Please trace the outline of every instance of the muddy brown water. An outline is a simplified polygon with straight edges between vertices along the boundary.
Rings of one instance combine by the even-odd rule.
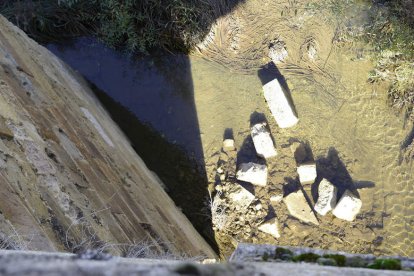
[[[240,160],[256,159],[249,137],[250,121],[259,114],[268,120],[279,153],[278,157],[268,163],[270,173],[269,186],[284,185],[290,180],[297,181],[296,168],[289,149],[290,142],[297,140],[307,142],[318,165],[318,174],[330,178],[335,185],[356,187],[363,203],[362,211],[355,221],[351,223],[338,220],[331,215],[320,217],[321,223],[320,227],[304,225],[305,229],[310,233],[307,237],[293,231],[289,225],[292,220],[283,206],[275,206],[276,214],[282,223],[282,238],[278,240],[259,234],[259,242],[327,248],[349,251],[390,255],[414,256],[414,210],[413,169],[411,165],[400,161],[400,149],[411,128],[386,105],[386,85],[374,86],[366,82],[372,65],[368,60],[353,58],[356,52],[336,51],[330,54],[329,68],[339,76],[337,83],[329,84],[329,100],[317,93],[318,87],[286,73],[283,69],[279,70],[284,76],[300,120],[295,127],[287,129],[278,128],[266,105],[262,93],[262,81],[257,73],[236,73],[218,64],[196,56],[168,55],[164,54],[157,57],[136,59],[114,52],[92,39],[84,38],[64,46],[48,44],[49,49],[127,109],[142,122],[149,126],[171,144],[177,146],[202,167],[202,178],[196,181],[213,181],[214,170],[225,133],[232,132],[238,149],[244,151],[239,156]],[[256,192],[265,205],[268,201],[268,189]],[[206,193],[206,183],[196,188],[201,195],[196,199],[201,202]],[[193,204],[194,200],[183,197],[177,204],[184,207]],[[166,174],[163,179],[167,186],[178,174]],[[202,218],[202,212],[193,209],[189,219]],[[157,158],[165,157],[153,146]],[[189,193],[176,187],[176,193]],[[157,163],[153,161],[153,170],[157,171]],[[203,203],[198,202],[197,209],[201,209]],[[204,227],[199,221],[199,232]],[[128,122],[122,128],[128,128]],[[184,187],[191,190],[191,186]]]

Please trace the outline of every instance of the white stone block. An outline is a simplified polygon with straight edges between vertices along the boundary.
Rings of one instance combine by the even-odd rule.
[[[312,162],[313,163],[308,163],[300,165],[297,169],[299,176],[300,183],[303,185],[308,184],[313,184],[317,176],[316,164]]]
[[[263,232],[271,235],[276,238],[280,238],[280,234],[278,222],[277,218],[276,217],[272,219],[261,224],[258,228],[259,230]]]
[[[267,177],[268,171],[266,165],[262,165],[251,162],[247,163],[242,163],[239,168],[239,170],[236,175],[237,180],[248,182],[255,185],[262,186],[266,186],[267,182]]]
[[[241,185],[237,185],[228,192],[228,196],[231,200],[239,205],[246,206],[250,205],[255,199],[255,196],[243,187]]]
[[[332,213],[338,218],[349,221],[353,221],[358,213],[359,213],[362,206],[362,201],[354,195],[351,191],[347,190],[345,192],[334,209]]]
[[[314,208],[316,212],[323,216],[325,215],[335,207],[337,200],[337,188],[331,183],[327,180],[323,178],[319,185],[318,190],[318,194],[319,194],[317,203],[316,203]]]
[[[263,86],[264,96],[273,115],[276,121],[280,128],[286,128],[294,126],[299,121],[287,97],[277,79],[274,79]]]
[[[316,225],[320,225],[314,213],[310,207],[301,189],[297,191],[288,195],[283,199],[285,203],[290,214],[300,220],[308,223],[312,223]]]
[[[225,139],[223,142],[223,149],[225,152],[229,151],[233,151],[235,150],[235,146],[234,141],[233,139]]]
[[[264,123],[259,123],[254,125],[251,129],[251,134],[252,138],[256,151],[259,156],[264,158],[267,159],[273,157],[277,155],[277,152],[274,146],[270,133],[267,128],[267,124],[263,122]]]
[[[283,199],[283,194],[278,194],[280,195],[274,195],[270,197],[270,200],[271,204],[275,204],[281,202]]]

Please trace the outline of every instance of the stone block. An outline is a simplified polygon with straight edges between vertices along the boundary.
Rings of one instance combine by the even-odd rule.
[[[268,171],[266,165],[257,164],[252,162],[248,162],[250,163],[242,163],[239,168],[237,172],[236,177],[238,180],[248,182],[254,185],[262,186],[266,186],[267,182],[267,177]]]
[[[273,140],[272,139],[270,133],[267,128],[267,124],[263,122],[264,123],[259,123],[254,125],[251,129],[251,134],[252,138],[257,154],[261,157],[268,159],[276,156],[277,152],[274,146]]]
[[[274,79],[263,86],[264,96],[268,104],[270,110],[280,128],[287,128],[292,127],[297,124],[298,120],[293,108],[290,103],[288,98],[282,88],[277,79]]]
[[[233,151],[237,148],[235,148],[234,140],[232,139],[225,139],[223,142],[223,151],[227,152],[229,151]]]
[[[337,200],[337,188],[331,183],[327,180],[323,178],[319,185],[318,190],[318,200],[314,208],[316,212],[323,216],[325,215],[335,207]]]
[[[276,217],[274,218],[269,220],[261,224],[258,228],[259,230],[263,232],[271,235],[276,238],[280,238],[279,224],[277,219]]]
[[[314,213],[308,203],[301,189],[297,191],[292,193],[288,195],[283,199],[285,203],[290,214],[291,215],[296,218],[304,222],[319,225],[319,223]]]
[[[231,188],[228,192],[228,198],[229,198],[235,203],[239,205],[246,206],[246,207],[252,203],[255,199],[255,196],[246,189],[240,185],[235,185],[235,186]]]
[[[312,162],[313,163],[308,163],[300,165],[297,169],[297,173],[299,174],[299,178],[300,182],[302,185],[315,183],[314,182],[317,176],[316,164]]]
[[[332,213],[338,218],[349,221],[353,221],[358,213],[359,213],[362,206],[362,201],[350,191],[346,190],[337,204]]]

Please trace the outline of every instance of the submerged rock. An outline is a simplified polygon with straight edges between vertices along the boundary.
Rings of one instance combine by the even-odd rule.
[[[251,129],[251,134],[256,151],[259,156],[264,158],[267,159],[273,157],[277,155],[277,152],[274,146],[270,133],[267,128],[267,125],[264,121],[263,123],[259,123],[254,125]]]
[[[317,176],[316,165],[316,164],[312,162],[312,163],[303,164],[298,167],[297,170],[299,177],[300,182],[302,185],[315,183],[314,182]]]
[[[337,188],[331,183],[327,180],[323,178],[319,185],[318,189],[318,193],[319,195],[318,200],[314,208],[316,212],[323,216],[325,215],[335,207],[337,200]]]
[[[273,115],[276,121],[280,128],[288,128],[293,126],[297,124],[298,119],[290,102],[288,98],[279,83],[277,79],[275,79],[263,85],[264,96]]]
[[[227,152],[229,151],[233,151],[237,148],[235,148],[234,140],[232,139],[225,139],[223,142],[223,151]]]
[[[334,209],[332,213],[338,218],[349,221],[353,221],[358,213],[359,213],[362,206],[362,201],[357,197],[351,192],[351,191],[347,190],[345,192]]]
[[[290,214],[294,217],[300,220],[308,223],[312,223],[316,225],[320,225],[316,217],[308,203],[301,189],[297,191],[292,193],[288,195],[283,199],[287,207]]]
[[[228,198],[229,198],[235,203],[239,205],[246,206],[246,207],[251,204],[254,200],[255,196],[246,189],[240,185],[234,185],[228,192]]]
[[[288,52],[286,48],[285,43],[282,41],[277,41],[275,44],[270,47],[269,48],[269,52],[268,56],[271,58],[272,62],[276,65],[282,63],[288,56]]]
[[[242,163],[239,168],[239,170],[236,175],[236,176],[238,180],[248,182],[255,185],[262,186],[266,186],[267,182],[267,175],[268,173],[266,165],[262,165],[251,162],[247,163]]]
[[[274,218],[269,220],[261,224],[258,228],[259,230],[263,232],[271,235],[276,238],[280,238],[279,224],[277,219],[276,217]]]
[[[270,200],[271,204],[275,204],[281,202],[283,199],[283,194],[277,194],[279,195],[274,195],[270,197]]]

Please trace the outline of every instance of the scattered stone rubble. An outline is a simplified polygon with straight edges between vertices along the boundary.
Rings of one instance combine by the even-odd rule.
[[[260,201],[255,194],[256,188],[262,189],[273,184],[267,182],[268,170],[266,165],[250,162],[240,164],[237,173],[235,172],[237,151],[233,139],[225,139],[223,143],[223,147],[218,164],[215,190],[217,194],[213,198],[212,209],[213,229],[223,233],[229,229],[228,235],[232,235],[235,247],[239,241],[247,240],[253,242],[258,242],[257,231],[277,239],[282,235],[281,227],[287,227],[292,231],[302,231],[305,237],[310,230],[305,226],[301,226],[300,221],[309,227],[317,227],[320,223],[316,215],[325,216],[330,210],[336,217],[349,221],[354,220],[361,207],[361,201],[349,191],[345,192],[337,205],[337,187],[328,180],[323,178],[320,182],[318,188],[318,199],[313,209],[304,189],[299,186],[296,190],[285,195],[275,187],[268,187],[270,195],[267,202]],[[294,142],[291,146],[292,152],[298,164],[298,173],[301,185],[313,184],[317,178],[316,163],[307,156],[306,149],[302,143]],[[289,215],[297,219],[296,221],[289,220],[285,226],[279,223],[278,213],[270,213],[270,206],[275,206],[279,204],[285,204]],[[266,124],[257,124],[261,127]],[[303,164],[299,163],[308,160]]]
[[[280,240],[282,233],[298,232],[299,237],[307,237],[314,227],[319,227],[320,223],[317,216],[321,219],[331,211],[335,217],[352,222],[360,211],[362,204],[361,200],[348,189],[337,203],[338,187],[318,174],[317,165],[308,146],[298,141],[290,142],[290,149],[296,162],[299,182],[294,181],[286,181],[284,185],[272,183],[268,183],[268,170],[266,160],[277,157],[277,151],[269,129],[265,121],[264,121],[251,126],[251,135],[256,153],[263,160],[259,161],[255,160],[239,164],[236,173],[237,159],[237,150],[233,139],[225,139],[218,164],[215,187],[213,188],[216,192],[210,204],[217,209],[212,208],[213,229],[230,237],[230,242],[235,246],[241,241],[247,241],[257,243],[259,232]],[[276,78],[263,86],[264,95],[271,112],[280,128],[287,128],[296,125],[298,121],[294,108]],[[315,184],[318,188],[318,197],[315,206],[311,201],[309,191]],[[279,213],[281,204],[285,205],[288,213]],[[283,223],[279,223],[280,217],[284,219]],[[263,198],[263,192],[267,193],[267,197]]]

